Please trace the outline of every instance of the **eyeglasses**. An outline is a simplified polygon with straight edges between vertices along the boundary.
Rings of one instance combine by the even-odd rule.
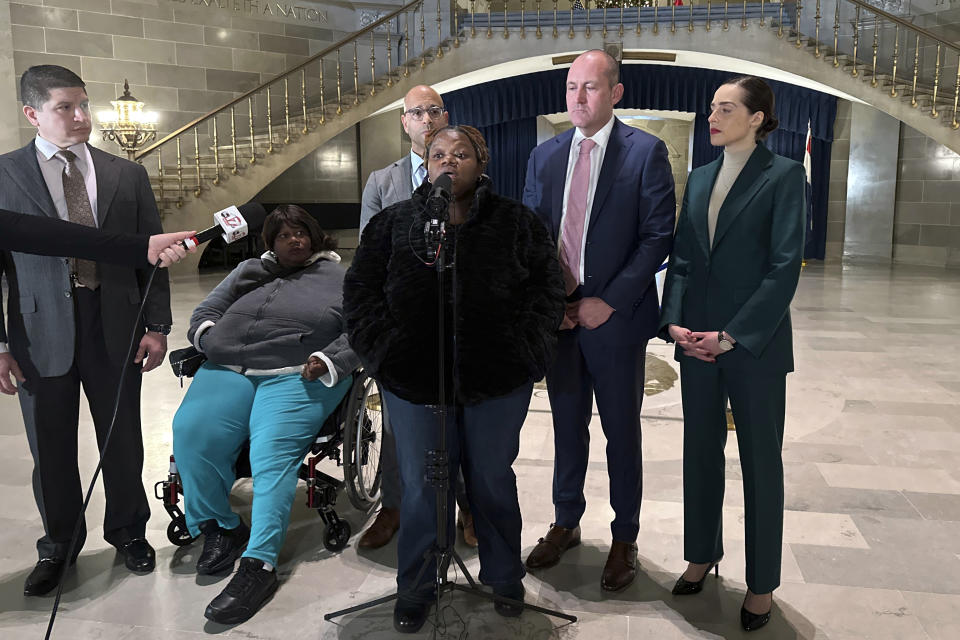
[[[405,111],[405,114],[418,121],[422,121],[425,115],[429,116],[431,120],[437,120],[444,114],[444,108],[437,106],[432,106],[426,109],[418,107],[412,108]]]

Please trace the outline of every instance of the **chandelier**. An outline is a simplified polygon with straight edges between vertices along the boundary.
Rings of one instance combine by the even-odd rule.
[[[128,82],[125,78],[123,95],[111,102],[113,110],[105,110],[98,113],[98,120],[100,125],[103,141],[114,141],[128,154],[128,158],[132,161],[137,150],[156,137],[156,125],[158,117],[155,112],[143,112],[144,103],[138,100],[130,94]]]

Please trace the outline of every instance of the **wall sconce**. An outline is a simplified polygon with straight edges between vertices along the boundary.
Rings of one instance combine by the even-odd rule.
[[[134,155],[142,146],[156,137],[156,125],[158,117],[156,112],[143,112],[144,103],[139,101],[130,94],[128,82],[125,78],[123,95],[110,103],[114,109],[110,111],[105,110],[98,113],[98,119],[103,140],[116,142],[127,153],[130,160],[134,160]]]

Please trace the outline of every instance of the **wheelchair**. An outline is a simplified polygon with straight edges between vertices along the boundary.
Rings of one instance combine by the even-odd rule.
[[[357,510],[369,512],[379,503],[381,475],[380,465],[384,407],[378,384],[361,369],[354,373],[353,384],[338,406],[327,418],[310,448],[308,457],[299,469],[299,477],[306,483],[306,506],[317,511],[325,526],[323,541],[324,547],[331,552],[341,551],[346,545],[352,533],[350,524],[337,515],[335,507],[340,490],[345,489],[351,503]],[[167,528],[168,541],[177,546],[185,546],[195,541],[187,527],[184,514],[178,505],[183,491],[175,460],[172,454],[167,479],[156,483],[154,487],[155,497],[161,501],[171,520]],[[344,468],[344,480],[339,480],[317,469],[317,463],[329,458]],[[238,457],[236,468],[236,478],[250,477],[249,456],[249,442]]]

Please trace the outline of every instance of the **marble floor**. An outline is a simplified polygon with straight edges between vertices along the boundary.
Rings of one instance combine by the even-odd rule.
[[[813,264],[805,269],[793,307],[798,371],[790,376],[785,446],[786,507],[781,588],[776,591],[774,621],[756,637],[848,640],[856,638],[946,640],[960,636],[960,271]],[[669,593],[682,562],[681,417],[676,367],[669,348],[658,341],[649,348],[648,389],[643,412],[645,486],[639,543],[642,573],[628,590],[611,596],[600,591],[599,579],[609,540],[605,447],[597,421],[587,482],[588,510],[583,522],[583,545],[566,554],[559,566],[525,578],[529,601],[579,616],[574,625],[534,612],[508,621],[496,615],[488,602],[457,595],[443,609],[442,637],[481,639],[608,638],[612,639],[741,638],[736,616],[744,593],[742,499],[735,433],[727,446],[726,553],[719,580],[710,577],[702,595],[680,599]],[[224,587],[226,577],[197,577],[192,569],[199,545],[176,549],[165,540],[166,515],[156,500],[148,534],[158,553],[157,571],[147,576],[130,575],[100,536],[104,501],[99,490],[90,507],[88,542],[75,570],[69,574],[53,638],[179,640],[211,634],[232,638],[393,638],[390,605],[324,623],[322,614],[390,593],[395,586],[395,546],[360,554],[352,543],[338,555],[323,550],[321,521],[298,502],[279,568],[283,584],[274,599],[248,623],[229,628],[206,622],[202,615],[205,604]],[[0,638],[42,638],[52,598],[23,598],[21,584],[35,561],[34,542],[41,529],[29,486],[31,463],[16,400],[0,397],[0,487],[4,507],[0,517]],[[552,440],[549,403],[541,390],[531,403],[516,469],[524,518],[524,553],[529,551],[551,521]],[[145,376],[143,399],[147,459],[143,480],[148,488],[164,477],[171,444],[170,420],[184,392],[166,367]],[[174,281],[176,329],[171,346],[181,346],[188,313],[220,277],[209,275]],[[80,441],[85,478],[93,470],[96,452],[88,415],[82,419]],[[342,499],[342,513],[359,532],[368,519]],[[241,511],[249,507],[250,481],[239,482],[234,500]],[[460,547],[469,568],[476,574],[476,552]]]

